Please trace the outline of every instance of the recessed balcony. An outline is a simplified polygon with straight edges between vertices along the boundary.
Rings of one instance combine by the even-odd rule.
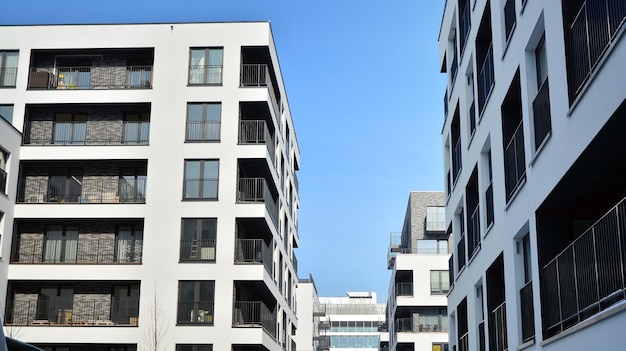
[[[277,333],[277,307],[276,300],[262,281],[235,281],[235,300],[233,306],[233,316],[232,323],[233,327],[254,328],[261,328],[271,336],[275,338]]]

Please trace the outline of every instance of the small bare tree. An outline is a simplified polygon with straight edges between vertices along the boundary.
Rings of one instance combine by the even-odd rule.
[[[157,296],[156,288],[156,284],[155,282],[153,297],[149,307],[149,317],[148,315],[150,326],[143,332],[142,339],[143,343],[147,351],[159,351],[162,347],[162,342],[168,330],[168,326],[164,317],[164,311]]]

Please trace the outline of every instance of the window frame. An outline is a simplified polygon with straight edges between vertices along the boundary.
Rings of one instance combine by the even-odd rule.
[[[448,280],[448,286],[446,290],[444,287],[444,279],[449,280],[449,274],[447,270],[430,270],[430,285],[431,295],[446,295],[450,290],[450,283]],[[433,281],[433,276],[434,274],[438,276],[438,281],[436,282]],[[433,283],[437,283],[437,284],[436,290]]]
[[[181,233],[179,258],[180,262],[216,262],[216,249],[217,227],[217,218],[181,218]],[[195,239],[184,239],[185,231],[185,223],[187,222],[191,223],[196,222],[195,235]],[[202,238],[204,229],[204,222],[212,223],[212,228],[208,228],[210,238],[206,239]],[[198,257],[197,252],[194,258],[191,253],[194,241],[200,242],[200,254]],[[190,240],[189,246],[189,255],[184,255],[185,246],[184,241]],[[202,245],[205,240],[207,245]],[[207,257],[203,258],[206,252]],[[205,253],[204,249],[208,249]]]
[[[15,88],[17,79],[17,72],[19,64],[19,50],[0,50],[0,87],[7,88]],[[17,61],[15,66],[7,67],[7,53],[16,53]],[[8,72],[9,69],[14,69],[13,78],[11,82],[11,79],[6,79],[10,76]]]
[[[185,142],[219,142],[221,138],[221,124],[222,106],[221,102],[187,102],[186,121]],[[199,106],[201,108],[199,121],[191,121],[190,116],[191,106]],[[209,106],[217,106],[217,119],[209,119]],[[200,130],[198,134],[197,128],[191,128],[192,123],[200,123]],[[190,134],[199,135],[199,137],[195,138],[190,137]]]
[[[215,284],[215,280],[180,280],[178,283],[177,310],[177,314],[176,321],[177,325],[214,325]],[[183,284],[192,284],[193,292],[193,301],[181,301],[183,290]],[[203,284],[208,284],[203,288],[213,292],[210,300],[204,301],[200,301],[201,292]],[[181,304],[192,303],[191,307],[181,311]],[[206,307],[210,308],[208,311],[200,308],[202,303],[206,303]],[[187,318],[187,310],[189,311],[188,321],[186,318],[181,318],[183,312]],[[208,314],[204,314],[206,312],[210,312]]]
[[[224,47],[190,47],[189,51],[188,80],[188,86],[221,86],[223,81],[224,52]],[[218,65],[210,65],[211,53],[214,51],[221,51],[220,64]],[[201,65],[194,65],[194,51],[199,52],[204,52],[202,59],[202,61],[208,63]],[[212,76],[209,72],[211,67],[219,68],[219,78],[215,83],[208,78]],[[197,66],[206,69],[201,74],[202,77],[197,82],[193,77],[199,74],[193,73],[192,68]]]
[[[183,193],[183,201],[217,201],[219,196],[219,159],[184,159],[184,170]],[[215,162],[216,172],[216,178],[207,178],[205,174],[205,162]],[[199,173],[198,178],[189,178],[188,169],[188,163],[199,162]],[[206,181],[215,181],[215,187],[214,196],[201,196],[205,194],[205,190],[204,186]],[[197,190],[197,197],[188,196],[189,190],[188,182],[198,181]]]

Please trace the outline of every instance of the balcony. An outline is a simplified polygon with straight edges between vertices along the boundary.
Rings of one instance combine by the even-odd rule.
[[[396,296],[413,296],[413,283],[411,282],[396,282],[395,287]]]
[[[602,0],[598,1],[583,1],[579,8],[574,8],[580,2],[562,3],[564,14],[576,14],[570,18],[564,17],[566,55],[570,104],[574,101],[592,75],[598,68],[602,60],[610,50],[611,46],[614,45],[626,17],[626,7],[621,0]]]
[[[525,164],[524,142],[523,125],[523,121],[520,121],[515,130],[512,137],[505,146],[504,154],[505,160],[504,159],[505,173],[506,197],[507,202],[509,201],[523,182],[525,178],[526,165]]]
[[[23,145],[81,145],[146,145],[149,141],[149,134],[150,122],[110,121],[61,122],[47,121],[34,121],[24,123],[24,130]]]
[[[277,314],[275,308],[272,312],[262,301],[235,301],[233,311],[233,327],[261,327],[271,336],[276,337]]]
[[[143,65],[139,66],[69,66],[61,67],[49,66],[31,67],[28,82],[28,89],[60,90],[71,89],[134,89],[138,88],[143,89],[152,89],[152,73],[153,67],[150,65]]]
[[[51,303],[42,300],[36,301],[10,300],[8,303],[7,318],[4,325],[17,326],[78,326],[82,327],[89,326],[138,326],[139,301],[133,302],[111,301],[79,301],[75,299]]]
[[[447,254],[452,253],[448,245],[448,239],[437,240],[423,239],[417,239],[416,242],[416,253],[419,254],[433,255],[434,254]]]
[[[235,264],[263,264],[268,273],[272,276],[273,255],[272,251],[263,239],[237,239],[235,249]]]
[[[238,179],[237,203],[265,203],[268,212],[274,224],[278,224],[278,210],[276,202],[268,186],[266,179],[261,177],[249,178],[242,177]]]
[[[17,203],[71,203],[75,204],[98,203],[145,203],[146,179],[128,179],[109,177],[105,177],[110,179],[100,179],[106,176],[100,176],[91,178],[85,177],[81,180],[77,179],[46,179],[46,177],[29,177],[22,179],[18,182],[18,192]]]
[[[275,162],[275,153],[274,140],[272,136],[265,120],[241,120],[239,126],[239,135],[238,140],[239,144],[265,144],[268,150],[272,164]]]
[[[626,198],[622,200],[572,242],[541,269],[542,289],[542,312],[546,337],[555,335],[569,328],[623,300],[626,295],[626,286],[624,282],[624,269],[626,265],[626,232],[623,225],[626,221]]]
[[[448,316],[415,316],[410,318],[397,318],[395,322],[396,329],[394,330],[397,332],[420,333],[425,332],[448,332]]]
[[[216,240],[212,239],[195,239],[191,240],[180,240],[180,261],[215,261],[216,244]]]
[[[492,343],[493,350],[498,351],[504,351],[508,350],[507,333],[506,310],[506,302],[503,302],[490,313],[490,325],[489,329],[490,339],[490,344]]]
[[[534,135],[535,143],[535,151],[539,148],[551,130],[551,116],[550,107],[549,88],[548,79],[547,77],[541,86],[533,102]]]
[[[47,263],[100,264],[104,263],[113,264],[126,264],[141,263],[142,255],[142,241],[119,239],[106,239],[80,238],[76,240],[54,240],[42,238],[36,239],[20,239],[13,255],[11,263]]]
[[[276,117],[280,115],[279,103],[280,101],[276,95],[276,91],[272,79],[269,66],[266,64],[242,64],[241,68],[240,87],[267,87],[273,109]]]
[[[325,351],[330,349],[331,345],[331,337],[329,336],[315,336],[314,338],[314,342],[317,342],[317,347],[314,351]]]
[[[458,350],[461,351],[469,351],[469,343],[468,332],[465,332],[458,340],[459,346]]]
[[[478,79],[478,99],[479,115],[481,115],[485,107],[487,101],[495,84],[494,73],[493,51],[493,47],[490,42],[485,55],[484,61],[480,63],[480,69]]]

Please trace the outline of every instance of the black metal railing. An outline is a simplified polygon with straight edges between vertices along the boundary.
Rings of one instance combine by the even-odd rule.
[[[535,334],[534,315],[533,299],[532,286],[532,281],[529,281],[520,291],[521,322],[522,336],[522,342],[526,342],[534,338]]]
[[[397,282],[395,287],[396,289],[396,296],[413,296],[413,283],[411,282]]]
[[[139,88],[148,89],[152,88],[152,66],[105,66],[101,67],[83,66],[75,66],[71,67],[39,67],[31,68],[29,75],[28,89],[54,89],[58,90],[69,89],[124,89]]]
[[[0,170],[0,193],[6,194],[6,187],[7,177],[7,173],[5,170],[1,169]],[[1,155],[0,155],[1,158],[3,156]]]
[[[217,200],[218,196],[218,187],[219,179],[215,178],[205,178],[203,179],[185,179],[183,193],[184,191],[184,199],[189,200]]]
[[[241,120],[239,126],[239,135],[238,142],[241,144],[265,144],[269,152],[272,163],[275,163],[275,150],[274,141],[264,120]]]
[[[102,179],[100,177],[77,179],[75,176],[70,179],[51,179],[41,178],[23,179],[18,182],[18,192],[17,203],[145,203],[146,179]]]
[[[545,333],[547,337],[555,335],[612,305],[626,298],[625,272],[626,268],[626,198],[622,200],[569,245],[547,264],[543,267],[541,276],[542,282],[542,313]]]
[[[496,307],[490,314],[490,325],[489,329],[490,339],[490,343],[495,351],[504,351],[508,350],[507,333],[506,310],[506,302],[504,302]]]
[[[509,201],[525,177],[526,166],[525,165],[524,140],[523,127],[523,121],[520,121],[513,135],[506,145],[504,154],[505,158],[504,162],[505,172],[506,201]]]
[[[466,262],[466,254],[465,241],[465,237],[464,233],[460,236],[460,240],[457,246],[457,270],[459,273],[463,267],[464,269]]]
[[[182,324],[213,324],[214,320],[213,318],[214,314],[214,301],[210,300],[205,300],[201,301],[178,301],[177,319],[177,323]]]
[[[268,307],[263,302],[257,301],[235,301],[233,311],[233,326],[242,327],[261,327],[271,336],[276,337],[276,332],[277,320],[276,311],[270,311]]]
[[[469,336],[468,332],[466,332],[461,336],[459,337],[458,342],[459,345],[458,350],[461,351],[469,351]]]
[[[267,64],[242,64],[241,67],[240,86],[245,87],[266,86],[270,95],[271,102],[276,116],[279,116],[280,111],[279,108],[279,104],[271,77],[270,70]]]
[[[189,79],[188,83],[191,85],[197,84],[204,85],[218,85],[222,83],[222,77],[223,69],[222,65],[189,65]]]
[[[0,86],[5,87],[14,87],[16,84],[17,71],[17,67],[1,67],[0,70]]]
[[[515,0],[506,0],[504,7],[504,12],[505,30],[506,40],[508,41],[513,30],[516,22],[516,17]]]
[[[488,186],[486,191],[485,192],[485,202],[486,220],[487,228],[492,224],[494,223],[494,209],[493,188],[493,184],[491,180],[490,181],[489,186]]]
[[[267,181],[263,178],[257,177],[259,178],[239,178],[238,183],[237,202],[244,203],[250,202],[257,203],[261,202],[265,204],[268,212],[274,223],[277,223],[278,210],[277,205],[270,191]]]
[[[216,247],[216,239],[194,239],[192,240],[180,240],[180,261],[215,261]]]
[[[484,60],[481,64],[480,68],[481,67],[478,78],[478,99],[479,115],[481,115],[484,109],[486,103],[490,95],[493,88],[495,82],[494,77],[493,47],[491,43],[490,43],[486,54]]]
[[[485,323],[483,319],[478,325],[478,333],[479,347],[479,351],[486,351],[486,346],[485,327]]]
[[[130,240],[118,239],[97,239],[89,238],[73,240],[69,239],[63,240],[47,240],[43,238],[33,239],[20,239],[15,244],[11,261],[13,263],[72,263],[76,264],[107,263],[129,264],[130,263],[141,263],[142,259],[142,245],[143,243],[141,239]]]
[[[146,122],[110,121],[63,122],[44,121],[25,122],[24,127],[23,145],[143,145],[148,144],[150,123]]]
[[[480,235],[480,206],[478,203],[468,219],[468,253],[470,258],[472,257],[480,246],[481,239]]]
[[[186,141],[220,141],[220,133],[221,121],[186,121]]]
[[[540,146],[551,130],[551,117],[550,106],[549,89],[548,78],[546,78],[539,90],[533,102],[534,137],[535,139],[535,151]]]
[[[453,178],[453,183],[454,181],[455,183],[459,176],[462,169],[462,155],[461,140],[459,137],[455,144],[453,150],[452,164],[453,170],[452,168],[453,174],[452,172]]]
[[[272,251],[263,239],[237,239],[235,249],[235,263],[241,264],[244,263],[263,264],[268,273],[272,276],[273,256]]]
[[[7,305],[5,324],[23,326],[52,326],[56,325],[67,326],[138,326],[139,301],[81,301],[69,300],[46,301],[42,300],[38,301],[10,300]],[[94,298],[99,298],[99,295],[94,295]]]
[[[447,332],[449,328],[448,317],[446,316],[417,316],[419,317],[405,318],[397,318],[395,322],[395,331],[398,332],[420,333],[425,332]]]
[[[616,38],[626,19],[626,4],[621,0],[601,0],[591,1],[587,0],[583,2],[576,16],[568,26],[565,40],[570,102],[574,101],[587,81],[595,70]]]
[[[459,32],[461,56],[463,54],[467,41],[471,27],[471,19],[470,10],[471,12],[470,0],[462,1],[462,6],[463,10],[459,18],[460,34]]]

